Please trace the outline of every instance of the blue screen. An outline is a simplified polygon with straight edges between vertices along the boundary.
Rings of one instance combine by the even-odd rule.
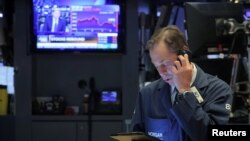
[[[103,91],[101,94],[101,102],[117,102],[117,92],[115,91]]]
[[[94,50],[118,50],[118,37],[119,27],[118,29],[120,9],[119,5],[97,5],[105,3],[105,1],[92,1],[99,4],[93,5],[85,5],[87,4],[91,4],[91,0],[82,2],[79,0],[62,0],[57,4],[41,4],[33,1],[33,30],[36,37],[36,49],[41,50]]]
[[[244,14],[243,15],[245,20],[249,20],[250,18],[250,9],[244,9]]]
[[[106,0],[33,0],[33,4],[36,5],[62,5],[60,4],[69,5],[80,5],[78,4],[85,5],[102,5],[106,4]]]
[[[8,94],[13,94],[15,93],[14,88],[14,68],[9,66],[5,66],[1,61],[0,64],[0,85],[2,85],[7,86],[7,90]]]

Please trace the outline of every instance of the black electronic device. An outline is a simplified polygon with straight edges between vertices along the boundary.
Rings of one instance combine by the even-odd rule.
[[[121,133],[111,134],[110,137],[116,140],[121,141],[158,141],[160,140],[152,136],[150,136],[142,132],[130,132],[128,133]]]
[[[183,55],[184,57],[184,54],[187,54],[189,59],[189,61],[191,61],[191,57],[192,55],[191,51],[187,50],[178,50],[177,53],[177,55]],[[178,59],[180,62],[179,58]]]
[[[185,25],[187,30],[188,42],[190,49],[192,52],[192,56],[198,58],[202,56],[205,56],[209,54],[228,53],[241,53],[245,51],[245,47],[242,44],[242,39],[241,35],[236,36],[232,35],[222,36],[218,36],[216,26],[216,20],[223,18],[227,19],[232,18],[236,20],[237,22],[241,23],[243,20],[243,9],[242,4],[229,3],[201,2],[186,2],[185,5]]]
[[[188,50],[178,50],[177,54],[180,55],[188,54],[186,55],[191,56],[191,52]]]
[[[232,77],[234,72],[234,62],[235,62],[233,58],[226,58],[224,59],[194,59],[193,62],[195,63],[207,73],[214,75],[218,77],[224,81],[229,85],[234,81]]]
[[[104,90],[100,92],[98,100],[96,104],[96,108],[95,113],[98,114],[121,114],[122,112],[122,105],[121,92],[118,90],[112,89],[108,89],[110,90]]]
[[[32,44],[31,48],[32,52],[40,53],[43,52],[51,53],[60,52],[76,52],[113,53],[123,53],[125,45],[124,44],[125,30],[124,25],[125,13],[123,3],[122,1],[103,4],[101,5],[85,1],[63,1],[58,4],[48,3],[44,3],[33,1],[31,4],[31,15],[31,26]]]

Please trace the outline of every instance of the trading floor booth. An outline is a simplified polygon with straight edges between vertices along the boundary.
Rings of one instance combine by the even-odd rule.
[[[249,88],[249,67],[250,65],[248,49],[249,51],[249,35],[250,27],[249,29],[250,22],[249,18],[250,14],[250,9],[248,5],[229,3],[215,3],[189,2],[185,4],[185,24],[187,32],[188,42],[193,58],[193,62],[197,63],[204,71],[217,76],[229,84],[234,92],[231,118],[230,122],[249,123],[249,99],[250,93]]]

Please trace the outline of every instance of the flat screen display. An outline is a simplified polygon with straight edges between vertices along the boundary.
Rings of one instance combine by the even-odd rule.
[[[189,2],[185,4],[185,14],[186,26],[188,38],[188,43],[191,51],[194,58],[199,58],[211,54],[217,54],[221,53],[230,54],[239,54],[245,52],[245,48],[240,39],[244,38],[241,34],[237,34],[224,36],[219,36],[216,32],[220,30],[216,25],[216,20],[221,18],[223,19],[227,19],[231,18],[235,19],[238,23],[242,23],[243,19],[243,9],[242,4],[226,3],[201,2]]]
[[[7,90],[8,94],[13,94],[15,93],[14,88],[14,68],[10,66],[6,66],[2,63],[0,61],[0,85],[2,85],[7,86]]]
[[[120,45],[118,40],[120,35],[120,5],[86,5],[83,2],[67,1],[62,0],[60,4],[56,5],[50,4],[41,4],[33,2],[33,12],[32,29],[34,40],[33,51],[67,51],[100,52],[120,52],[122,47]]]
[[[117,92],[115,91],[103,91],[101,94],[101,102],[104,103],[113,103],[117,102]]]

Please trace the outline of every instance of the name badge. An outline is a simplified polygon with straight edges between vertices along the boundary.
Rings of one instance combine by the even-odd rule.
[[[200,103],[202,103],[204,100],[200,94],[196,87],[191,87],[191,90],[198,101]]]

